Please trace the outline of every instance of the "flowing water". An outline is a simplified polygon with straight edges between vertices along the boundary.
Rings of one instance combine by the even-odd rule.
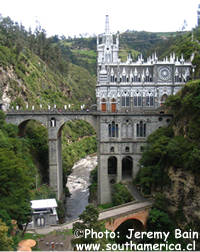
[[[72,169],[72,173],[68,176],[67,188],[68,187],[71,194],[71,196],[66,198],[66,222],[71,221],[79,217],[79,216],[85,209],[85,208],[88,204],[89,191],[88,187],[90,184],[89,179],[90,173],[97,165],[97,156],[87,156],[86,158],[82,159],[76,163],[75,164]]]

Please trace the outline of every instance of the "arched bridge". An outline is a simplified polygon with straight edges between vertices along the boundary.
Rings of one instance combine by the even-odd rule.
[[[50,185],[54,190],[59,200],[62,198],[63,190],[63,178],[62,169],[61,146],[61,131],[64,124],[69,121],[74,120],[84,120],[91,124],[98,134],[98,115],[93,112],[81,111],[71,112],[73,111],[61,111],[55,110],[57,111],[11,111],[7,112],[6,119],[7,123],[11,123],[17,125],[19,128],[19,134],[22,135],[25,127],[28,121],[33,120],[38,121],[48,129],[49,153],[49,177]]]
[[[58,199],[62,199],[63,186],[61,148],[61,134],[63,126],[66,122],[74,120],[83,120],[87,122],[95,129],[97,136],[98,170],[98,202],[101,204],[111,202],[111,198],[112,184],[124,180],[134,178],[139,169],[138,163],[141,156],[143,146],[146,142],[147,137],[159,127],[167,126],[170,122],[172,116],[164,113],[161,109],[148,109],[136,108],[132,111],[119,112],[85,111],[52,110],[44,111],[26,111],[16,110],[7,112],[6,118],[6,122],[16,124],[19,128],[19,135],[23,135],[25,127],[28,121],[33,120],[38,121],[48,129],[49,153],[49,177],[50,185],[56,193]]]
[[[143,228],[145,228],[149,214],[149,212],[152,206],[153,202],[151,201],[145,201],[141,202],[132,202],[122,205],[112,208],[111,208],[100,213],[99,218],[99,220],[104,220],[106,221],[105,225],[106,229],[110,230],[111,231],[115,231],[120,225],[129,220],[136,220],[140,222]]]

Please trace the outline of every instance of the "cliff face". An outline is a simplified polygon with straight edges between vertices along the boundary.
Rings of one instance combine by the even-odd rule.
[[[184,229],[188,224],[196,226],[200,221],[200,176],[199,171],[200,167],[199,158],[200,149],[199,138],[200,133],[199,130],[200,101],[199,91],[200,89],[200,80],[187,84],[181,92],[174,97],[171,97],[166,104],[167,109],[175,116],[171,126],[174,134],[174,138],[182,137],[182,141],[184,141],[184,145],[180,152],[174,153],[177,159],[181,156],[181,160],[182,164],[175,164],[171,162],[172,165],[168,165],[167,171],[170,181],[170,183],[163,192],[169,202],[168,211],[173,214],[173,216],[177,217],[179,225]]]
[[[21,107],[25,108],[27,104],[31,105],[35,105],[36,109],[41,103],[47,110],[47,105],[52,105],[57,104],[57,107],[63,108],[63,105],[70,103],[79,106],[83,103],[88,104],[94,103],[96,79],[88,71],[82,67],[69,63],[68,68],[68,73],[64,75],[60,74],[60,73],[49,68],[47,64],[34,54],[27,50],[21,52],[18,58],[12,51],[12,59],[15,58],[11,63],[9,60],[9,54],[11,50],[0,45],[0,56],[1,58],[1,53],[4,53],[4,62],[2,62],[0,58],[0,97],[1,102],[7,105],[14,106],[18,105]]]
[[[196,174],[195,176],[192,172],[183,170],[184,169],[178,168],[170,167],[168,171],[168,175],[170,179],[170,186],[166,187],[163,192],[167,199],[169,203],[168,210],[171,214],[179,219],[178,222],[181,228],[185,228],[188,223],[200,223],[200,176]]]
[[[165,104],[166,111],[174,116],[170,126],[166,128],[160,128],[148,137],[148,143],[140,161],[142,167],[137,175],[136,182],[140,184],[144,193],[153,194],[161,193],[166,200],[166,205],[162,210],[168,213],[178,225],[183,228],[191,227],[199,230],[200,216],[200,145],[199,141],[200,137],[200,79],[186,84],[184,88],[179,93],[174,96],[169,97]]]

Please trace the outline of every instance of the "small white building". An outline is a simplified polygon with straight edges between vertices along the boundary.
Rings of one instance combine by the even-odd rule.
[[[42,199],[40,200],[33,200],[31,201],[32,217],[32,226],[33,228],[44,227],[50,225],[56,225],[58,222],[58,217],[56,209],[57,207],[57,203],[55,199]]]

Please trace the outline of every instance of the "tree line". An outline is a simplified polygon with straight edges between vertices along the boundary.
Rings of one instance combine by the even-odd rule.
[[[19,56],[21,52],[25,52],[28,49],[33,53],[40,57],[47,65],[55,71],[56,70],[65,75],[68,71],[68,65],[69,61],[67,53],[63,53],[63,49],[61,47],[58,42],[61,40],[57,35],[48,38],[45,30],[39,25],[36,28],[33,32],[30,28],[27,32],[25,28],[21,23],[20,26],[17,22],[13,22],[9,17],[4,17],[0,16],[0,44],[13,49],[15,53]],[[66,47],[65,50],[66,52]]]

